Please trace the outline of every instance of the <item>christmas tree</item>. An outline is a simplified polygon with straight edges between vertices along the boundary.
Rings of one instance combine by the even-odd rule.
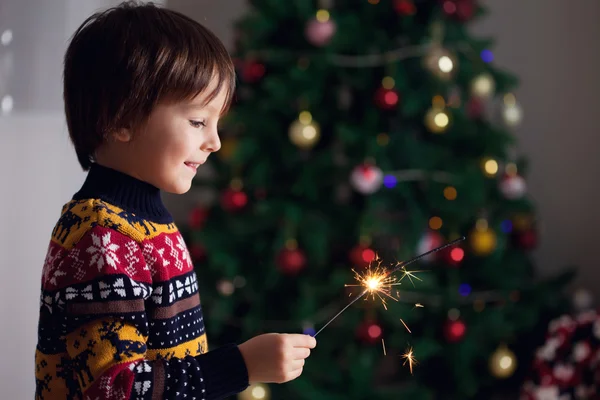
[[[357,280],[379,267],[388,268],[464,235],[466,240],[395,273],[396,285],[358,300],[318,335],[318,342],[300,378],[285,385],[255,385],[239,396],[244,399],[449,399],[490,398],[488,390],[506,382],[518,366],[526,367],[528,353],[518,346],[545,316],[559,312],[565,276],[544,282],[536,281],[530,251],[536,246],[538,230],[534,204],[526,194],[526,163],[518,156],[513,131],[523,117],[514,93],[518,79],[494,66],[491,40],[471,37],[467,24],[485,11],[475,0],[347,0],[324,1],[290,0],[253,0],[252,9],[238,24],[235,58],[239,79],[235,102],[221,129],[223,148],[212,160],[214,174],[197,178],[197,186],[217,195],[212,205],[199,205],[192,213],[187,237],[199,273],[202,296],[212,347],[231,341],[240,342],[263,332],[314,333],[364,289]]]

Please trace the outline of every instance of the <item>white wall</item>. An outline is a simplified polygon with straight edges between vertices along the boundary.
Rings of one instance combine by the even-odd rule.
[[[497,65],[508,68],[517,74],[522,82],[517,94],[524,107],[524,122],[517,132],[522,152],[530,158],[531,168],[529,179],[530,192],[538,203],[541,220],[541,244],[535,254],[538,267],[543,274],[555,273],[568,264],[580,267],[575,286],[587,287],[595,293],[596,300],[600,300],[600,274],[597,249],[600,224],[600,182],[597,176],[600,172],[600,127],[597,113],[600,108],[600,47],[596,41],[600,36],[600,1],[578,1],[546,0],[540,1],[504,0],[484,0],[491,10],[489,16],[474,27],[474,31],[496,39],[495,55]]]
[[[94,11],[116,4],[119,0],[1,0],[0,5],[0,33],[6,29],[14,30],[14,38],[9,48],[0,49],[0,56],[11,50],[14,61],[14,70],[7,87],[15,103],[14,113],[0,118],[0,239],[0,326],[0,399],[30,399],[34,397],[34,354],[37,337],[37,324],[41,271],[52,228],[58,217],[62,206],[81,185],[85,177],[79,166],[69,141],[62,109],[62,59],[68,40],[77,27]]]

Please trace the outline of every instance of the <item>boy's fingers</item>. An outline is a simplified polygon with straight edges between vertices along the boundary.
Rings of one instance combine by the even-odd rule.
[[[293,358],[296,360],[303,360],[310,356],[310,349],[306,348],[296,348],[294,349]]]
[[[309,348],[311,349],[316,347],[316,340],[314,337],[307,335],[297,335],[297,340],[295,344],[295,347],[304,347]]]

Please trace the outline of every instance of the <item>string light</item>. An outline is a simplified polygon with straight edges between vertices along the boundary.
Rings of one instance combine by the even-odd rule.
[[[392,89],[395,85],[395,81],[392,77],[388,76],[387,76],[382,79],[382,86],[386,89]]]
[[[329,11],[322,9],[317,11],[316,18],[319,22],[326,22],[330,19],[330,15]]]
[[[398,182],[396,177],[392,175],[386,175],[383,180],[383,184],[388,188],[393,188],[397,185],[397,181]]]
[[[448,319],[455,321],[459,319],[461,314],[459,310],[457,308],[453,308],[448,311]]]
[[[378,134],[376,139],[379,146],[386,146],[389,142],[389,135],[388,135],[384,133],[379,133],[381,134]]]
[[[439,230],[442,226],[442,220],[440,217],[436,216],[432,217],[431,217],[429,221],[429,227],[434,230]]]
[[[10,30],[5,30],[0,37],[0,43],[5,46],[7,46],[12,42],[13,38],[13,32]]]
[[[499,169],[498,163],[495,159],[489,158],[484,160],[483,166],[485,174],[491,177],[496,175]]]
[[[465,254],[463,249],[458,247],[453,249],[452,249],[450,253],[450,257],[453,261],[458,262],[462,261],[464,257],[464,253]]]
[[[480,56],[483,61],[487,63],[491,63],[493,61],[494,57],[493,52],[487,49],[485,49],[481,51]]]
[[[5,95],[2,99],[0,103],[0,110],[1,108],[3,114],[7,114],[11,112],[13,110],[14,104],[13,98],[9,95]]]
[[[471,286],[467,284],[461,284],[459,288],[459,294],[464,297],[468,296],[471,292]]]
[[[501,222],[501,230],[505,233],[510,233],[512,230],[512,222],[509,220],[505,220]]]
[[[440,70],[444,73],[450,73],[453,69],[454,64],[452,60],[449,56],[443,55],[438,61],[438,66]]]
[[[444,197],[448,200],[452,201],[456,199],[457,197],[457,191],[454,187],[450,186],[449,186],[444,189]]]

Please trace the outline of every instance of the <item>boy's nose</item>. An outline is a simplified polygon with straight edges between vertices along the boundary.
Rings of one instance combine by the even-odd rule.
[[[201,147],[201,150],[208,152],[217,152],[221,147],[221,142],[217,131],[215,130],[210,136],[210,138],[203,143]]]

